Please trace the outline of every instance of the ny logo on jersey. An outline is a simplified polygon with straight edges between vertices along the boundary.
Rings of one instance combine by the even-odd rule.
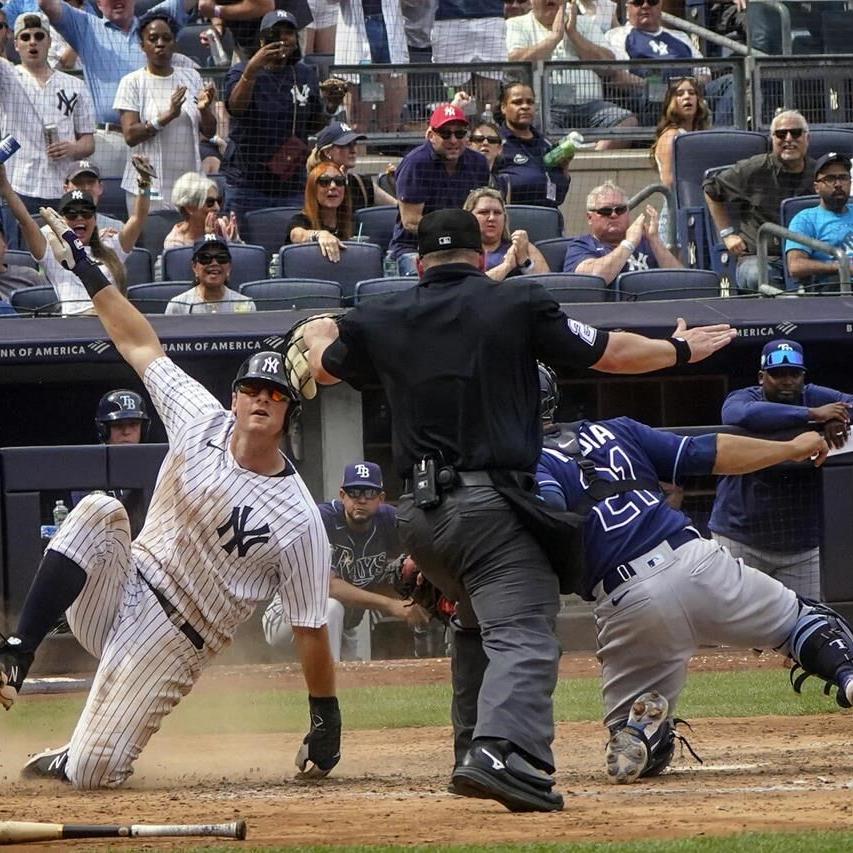
[[[231,531],[233,535],[222,547],[229,555],[236,549],[239,557],[244,557],[252,546],[266,543],[270,538],[270,529],[268,524],[248,530],[248,518],[254,508],[250,506],[233,508],[229,521],[217,528],[217,534],[221,538]]]
[[[648,255],[642,252],[638,252],[634,255],[629,256],[627,264],[630,271],[649,270]]]
[[[65,116],[70,116],[73,112],[79,98],[78,93],[73,93],[71,97],[69,97],[62,88],[57,93],[57,100],[58,98],[57,109],[65,114]]]
[[[308,102],[311,92],[308,84],[304,84],[300,89],[295,85],[291,88],[291,92],[294,104],[298,106],[305,106]]]
[[[669,54],[668,45],[664,42],[660,41],[650,40],[649,45],[652,51],[659,56],[664,56]]]

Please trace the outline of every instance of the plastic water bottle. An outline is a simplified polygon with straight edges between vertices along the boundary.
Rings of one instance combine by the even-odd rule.
[[[576,131],[572,131],[563,138],[560,143],[551,149],[544,155],[543,159],[545,166],[549,168],[563,165],[568,162],[574,157],[576,150],[584,145],[584,140],[582,135]]]
[[[483,112],[481,115],[480,119],[482,123],[488,123],[492,124],[495,123],[494,115],[491,104],[487,103]]]
[[[229,65],[231,60],[228,54],[225,50],[218,32],[215,27],[211,27],[204,31],[202,35],[206,38],[210,51],[212,62],[214,67],[224,67]]]
[[[63,500],[57,500],[53,512],[53,518],[54,524],[57,529],[60,528],[65,519],[67,518],[69,511]]]
[[[399,277],[399,268],[397,260],[390,256],[386,255],[383,261],[383,273],[384,277]]]

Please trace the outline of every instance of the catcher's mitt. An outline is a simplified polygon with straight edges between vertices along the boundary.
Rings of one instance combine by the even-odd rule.
[[[296,323],[285,335],[284,350],[285,354],[284,365],[291,386],[305,399],[313,399],[317,393],[317,386],[311,375],[306,356],[308,348],[304,339],[304,328],[309,322],[322,318],[330,318],[337,321],[343,314],[324,313],[309,317]]]
[[[411,599],[413,604],[421,606],[430,616],[448,624],[455,611],[455,603],[451,601],[427,579],[423,575],[418,569],[413,559],[407,555],[402,555],[388,564],[391,582],[396,592],[403,598]]]
[[[336,107],[342,103],[349,89],[349,83],[341,78],[334,77],[330,77],[320,83],[319,86],[323,100],[329,105]]]

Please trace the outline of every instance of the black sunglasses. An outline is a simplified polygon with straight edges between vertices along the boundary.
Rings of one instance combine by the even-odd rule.
[[[8,24],[4,22],[0,22],[0,30],[9,28],[9,26]]]
[[[212,208],[217,204],[221,206],[224,200],[220,197],[213,198],[207,197],[204,202],[204,206],[208,208]]]
[[[82,218],[88,220],[92,219],[95,215],[95,211],[90,208],[68,208],[63,211],[63,216],[68,219]]]
[[[346,187],[346,178],[343,176],[336,176],[322,175],[317,180],[318,185],[325,187],[333,185],[337,187]]]
[[[590,212],[593,212],[603,217],[607,217],[608,218],[614,215],[620,216],[624,214],[628,211],[628,205],[618,205],[614,206],[605,206],[595,209],[590,209]]]
[[[781,128],[773,131],[773,136],[780,141],[784,141],[787,137],[790,134],[793,139],[800,139],[805,132],[803,128]]]
[[[660,0],[629,0],[630,5],[632,5],[638,8],[644,5],[648,5],[649,7],[653,7],[659,4]]]
[[[435,132],[444,140],[448,140],[452,137],[458,140],[461,140],[467,137],[469,132],[467,129],[464,130],[461,129],[457,130],[436,130]]]
[[[288,395],[282,390],[276,386],[262,381],[244,380],[238,383],[236,387],[237,391],[253,398],[258,396],[262,390],[266,390],[271,398],[275,402],[280,402],[289,399]]]
[[[231,255],[225,252],[201,252],[194,257],[195,262],[202,264],[208,264],[214,262],[221,264],[226,264],[231,262]]]
[[[486,142],[493,145],[501,143],[501,138],[498,136],[487,136],[479,134],[471,135],[470,140],[472,143],[479,144]]]
[[[45,32],[40,30],[33,33],[23,32],[17,37],[23,42],[29,42],[31,39],[37,42],[41,42],[47,37]]]
[[[374,499],[380,496],[382,490],[372,487],[349,487],[344,489],[344,491],[350,498],[355,499],[364,498],[369,500]]]

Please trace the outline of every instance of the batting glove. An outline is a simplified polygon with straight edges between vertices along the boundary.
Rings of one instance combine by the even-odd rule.
[[[314,697],[309,695],[309,705],[311,726],[296,756],[296,765],[300,771],[296,778],[315,779],[326,777],[340,759],[341,718],[337,697]]]

